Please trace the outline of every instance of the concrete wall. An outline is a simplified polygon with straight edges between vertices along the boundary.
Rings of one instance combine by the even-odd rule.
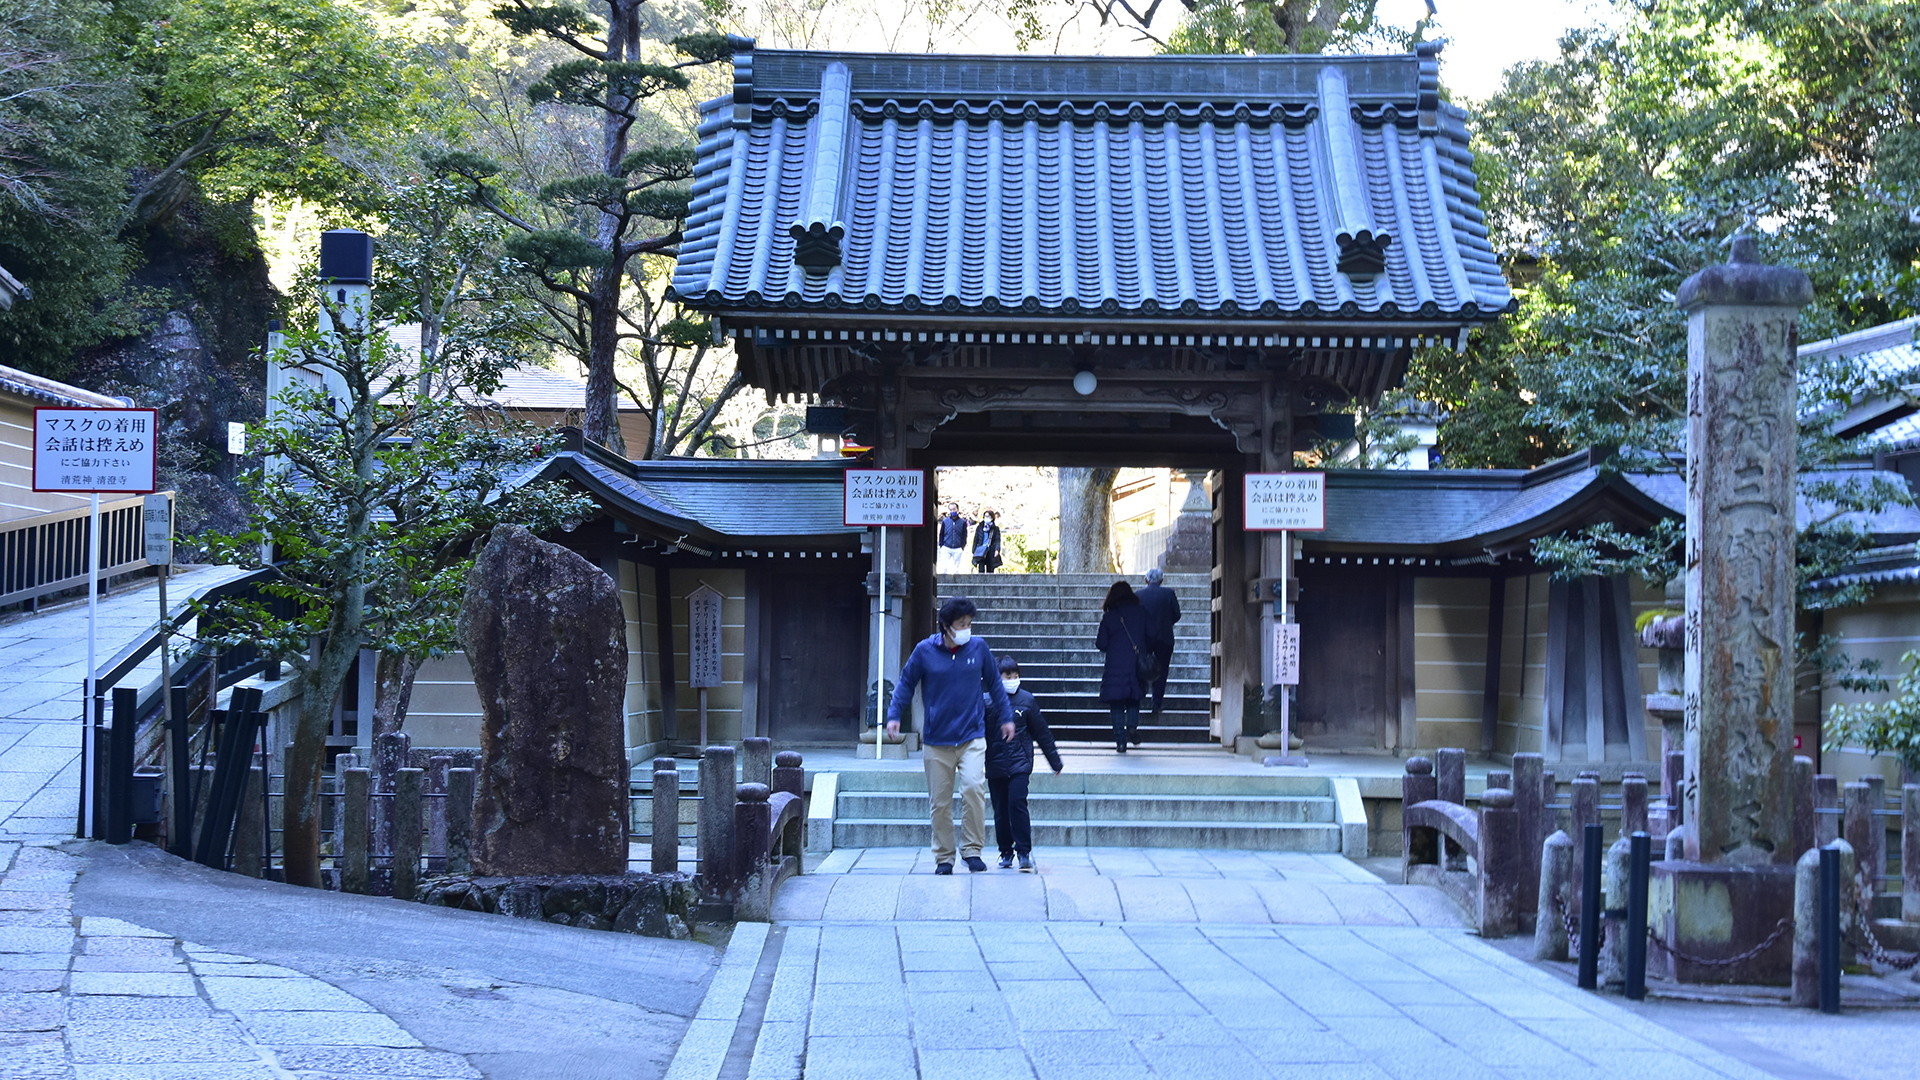
[[[1879,586],[1871,602],[1857,607],[1832,609],[1823,613],[1823,630],[1841,638],[1841,650],[1855,660],[1878,659],[1881,664],[1879,675],[1893,680],[1906,671],[1899,658],[1909,650],[1920,649],[1920,585]],[[1839,776],[1844,784],[1874,771],[1886,777],[1891,787],[1900,779],[1900,762],[1890,755],[1876,758],[1854,748],[1823,752],[1819,757],[1821,771]],[[1830,714],[1833,705],[1887,700],[1891,693],[1865,694],[1827,689],[1798,703],[1804,709],[1811,700],[1823,717]],[[1805,746],[1798,752],[1813,758],[1813,748]]]

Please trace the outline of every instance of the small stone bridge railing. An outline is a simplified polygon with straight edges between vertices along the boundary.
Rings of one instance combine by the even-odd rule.
[[[1420,756],[1408,759],[1403,778],[1403,882],[1436,886],[1460,903],[1484,937],[1504,937],[1520,930],[1524,852],[1520,814],[1510,787],[1490,787],[1482,794],[1477,812],[1465,806],[1464,750],[1440,750],[1438,774],[1433,761]]]

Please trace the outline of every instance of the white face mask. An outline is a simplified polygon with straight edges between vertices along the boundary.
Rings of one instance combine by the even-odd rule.
[[[1005,690],[1008,694],[1012,694],[1018,691],[1021,681],[1017,676],[1013,678],[1003,679],[1003,685]]]
[[[970,628],[950,628],[949,633],[953,641],[957,645],[966,645],[971,639],[972,633]]]

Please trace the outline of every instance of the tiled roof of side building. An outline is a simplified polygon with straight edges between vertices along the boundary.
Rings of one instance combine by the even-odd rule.
[[[133,404],[132,399],[102,394],[14,368],[0,365],[0,391],[28,400],[37,405],[75,407],[125,408]]]
[[[736,56],[735,94],[704,104],[691,212],[671,290],[694,307],[716,311],[828,310],[1054,317],[1390,318],[1467,322],[1509,310],[1514,300],[1487,238],[1463,113],[1438,99],[1437,60],[1431,53],[1373,57],[1152,57],[959,56],[745,51]]]

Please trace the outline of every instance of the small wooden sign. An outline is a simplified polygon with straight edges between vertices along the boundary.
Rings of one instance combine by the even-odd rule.
[[[722,683],[722,593],[703,582],[688,598],[688,686],[694,688],[719,687]]]
[[[1273,668],[1270,681],[1271,685],[1297,685],[1299,681],[1300,628],[1297,623],[1276,623],[1274,624],[1273,645]]]

